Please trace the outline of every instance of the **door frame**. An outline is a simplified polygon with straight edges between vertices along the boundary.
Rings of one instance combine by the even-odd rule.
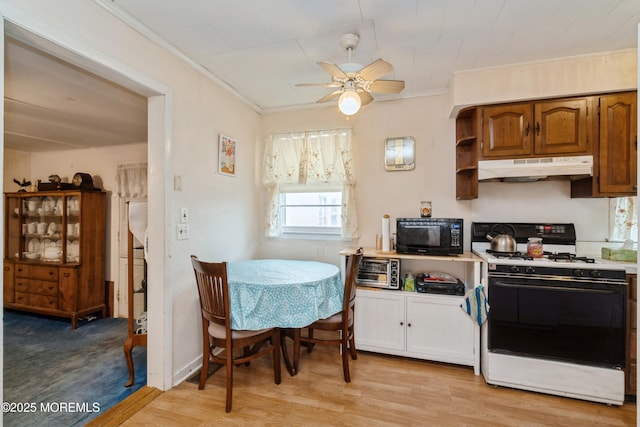
[[[165,278],[170,276],[171,261],[168,256],[172,242],[170,233],[165,233],[165,224],[171,222],[169,205],[170,199],[168,192],[171,187],[172,168],[170,163],[172,123],[171,119],[172,103],[172,94],[170,89],[162,84],[113,58],[61,33],[57,33],[44,23],[9,5],[1,4],[0,11],[3,26],[1,35],[2,56],[0,74],[4,83],[4,40],[5,34],[25,42],[41,50],[129,89],[148,98],[148,191],[149,211],[163,214],[150,216],[148,223],[149,235],[149,265],[159,268],[149,268],[148,281],[154,284],[153,291],[148,296],[147,385],[164,391],[172,387],[172,302]],[[4,114],[4,90],[2,86],[2,104],[0,125],[3,132]],[[4,139],[1,131],[0,143],[4,152]],[[0,226],[0,238],[4,240],[4,231]]]

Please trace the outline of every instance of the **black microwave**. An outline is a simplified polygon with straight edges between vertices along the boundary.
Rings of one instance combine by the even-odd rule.
[[[397,218],[396,227],[396,252],[406,254],[433,255],[454,255],[463,253],[463,219],[455,218],[438,218],[424,217],[422,218]]]

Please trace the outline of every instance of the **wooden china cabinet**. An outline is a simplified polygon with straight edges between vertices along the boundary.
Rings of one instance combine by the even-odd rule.
[[[5,193],[4,298],[4,308],[69,318],[73,329],[77,327],[78,317],[99,313],[104,318],[106,314],[105,291],[106,193],[99,191],[48,191]]]

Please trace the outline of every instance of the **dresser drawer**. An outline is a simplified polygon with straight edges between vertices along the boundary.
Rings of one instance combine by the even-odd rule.
[[[58,283],[49,281],[28,279],[26,278],[20,278],[16,280],[15,287],[16,292],[44,295],[54,296],[58,296]]]
[[[32,294],[52,296],[58,296],[58,283],[54,282],[39,280],[31,280],[29,284],[29,292]]]
[[[33,307],[39,307],[57,310],[58,308],[58,300],[57,296],[38,295],[34,294],[29,294],[29,305]]]
[[[16,291],[15,294],[15,304],[25,305],[29,305],[29,294],[25,292],[20,292]]]
[[[27,271],[28,277],[32,279],[52,281],[58,282],[58,267],[54,266],[43,266],[31,265],[27,267]],[[17,272],[15,276],[18,276]]]
[[[15,274],[16,278],[22,277],[26,277],[34,279],[54,281],[58,281],[58,266],[41,266],[37,265],[17,264],[15,267]]]
[[[38,295],[29,293],[19,292],[15,292],[15,304],[19,304],[25,306],[38,307],[58,310],[58,296]]]

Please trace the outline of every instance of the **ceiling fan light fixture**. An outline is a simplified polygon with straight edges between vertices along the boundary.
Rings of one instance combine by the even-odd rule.
[[[353,90],[347,90],[339,97],[338,104],[339,110],[344,114],[348,116],[352,115],[358,112],[361,106],[361,100],[359,95]]]

